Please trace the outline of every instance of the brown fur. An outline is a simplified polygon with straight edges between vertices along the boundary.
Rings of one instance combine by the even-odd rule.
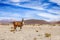
[[[22,29],[23,23],[23,18],[22,21],[14,21],[13,23],[14,29],[15,31],[17,27],[21,27],[19,28]]]

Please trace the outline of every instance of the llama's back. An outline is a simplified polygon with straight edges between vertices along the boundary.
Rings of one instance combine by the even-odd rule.
[[[22,25],[22,22],[18,21],[12,23],[15,25]]]

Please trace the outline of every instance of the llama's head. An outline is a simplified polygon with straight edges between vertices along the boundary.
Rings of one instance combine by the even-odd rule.
[[[24,25],[24,18],[22,18],[22,22]]]

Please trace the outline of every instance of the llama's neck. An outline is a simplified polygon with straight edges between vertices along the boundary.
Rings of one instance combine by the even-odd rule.
[[[22,24],[24,24],[24,19],[22,19]]]

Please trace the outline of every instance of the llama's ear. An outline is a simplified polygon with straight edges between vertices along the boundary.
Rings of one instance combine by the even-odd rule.
[[[24,18],[22,18],[22,21],[24,21]]]
[[[24,20],[24,18],[21,19]]]

